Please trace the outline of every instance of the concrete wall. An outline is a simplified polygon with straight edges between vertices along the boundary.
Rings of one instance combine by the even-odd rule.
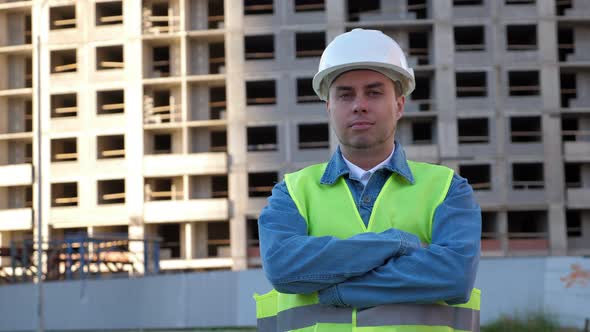
[[[46,317],[45,324],[46,330],[99,330],[196,328],[221,327],[253,327],[255,323],[255,308],[252,296],[254,292],[263,293],[271,289],[261,270],[248,270],[237,272],[213,272],[154,276],[136,279],[95,280],[45,283],[44,287]],[[505,314],[525,313],[545,310],[554,314],[566,325],[583,326],[584,317],[590,317],[590,285],[574,284],[569,287],[561,278],[566,278],[572,271],[572,264],[579,264],[583,271],[590,271],[590,259],[578,257],[564,257],[540,258],[517,258],[485,259],[481,261],[476,286],[482,290],[481,319],[483,325]],[[0,331],[30,331],[36,328],[36,287],[32,284],[20,284],[0,287]]]

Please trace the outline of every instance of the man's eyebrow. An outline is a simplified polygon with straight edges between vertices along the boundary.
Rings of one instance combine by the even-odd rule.
[[[383,87],[384,85],[384,83],[380,82],[374,82],[376,83],[371,83],[365,86],[366,89],[369,89]]]
[[[381,82],[373,82],[375,83],[366,84],[368,85],[364,86],[365,89],[369,89],[383,87],[385,83]],[[336,86],[335,89],[340,91],[344,90],[345,91],[353,90],[353,87],[351,86]]]
[[[354,89],[350,86],[336,86],[335,89],[339,91],[349,91]]]

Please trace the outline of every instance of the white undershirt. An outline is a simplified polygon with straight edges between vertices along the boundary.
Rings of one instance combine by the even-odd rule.
[[[381,168],[390,161],[393,155],[395,150],[395,146],[394,146],[389,156],[384,160],[380,163],[369,170],[365,171],[365,170],[359,167],[348,160],[342,155],[343,158],[350,171],[350,178],[358,180],[365,186],[366,186],[370,178],[374,172]]]

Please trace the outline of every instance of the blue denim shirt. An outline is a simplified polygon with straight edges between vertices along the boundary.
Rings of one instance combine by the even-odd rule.
[[[362,308],[391,303],[412,302],[421,303],[444,301],[450,304],[464,303],[468,301],[474,284],[480,254],[481,212],[470,186],[465,179],[455,174],[445,199],[436,209],[433,222],[432,241],[429,245],[422,244],[415,235],[392,228],[380,233],[361,233],[346,239],[340,239],[330,236],[316,237],[307,235],[307,225],[290,196],[284,180],[275,186],[267,205],[262,211],[258,221],[262,262],[266,276],[276,290],[283,293],[304,294],[318,292],[321,304]],[[401,146],[396,142],[394,155],[386,166],[373,174],[365,188],[358,180],[351,177],[339,149],[332,156],[320,181],[322,184],[331,185],[340,177],[344,177],[352,193],[363,221],[367,224],[377,196],[390,175],[395,172],[414,184],[414,179]]]

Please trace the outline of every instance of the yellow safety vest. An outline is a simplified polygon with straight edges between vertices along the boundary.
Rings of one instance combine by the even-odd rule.
[[[435,210],[446,197],[453,175],[453,170],[443,166],[407,161],[416,182],[412,184],[395,172],[389,177],[376,200],[367,227],[364,223],[357,209],[352,195],[344,179],[340,178],[332,185],[319,184],[326,167],[326,163],[311,166],[285,176],[285,181],[290,194],[300,213],[306,219],[309,236],[334,236],[342,240],[363,232],[382,232],[390,228],[394,228],[414,234],[424,243],[431,243],[432,223]],[[274,290],[263,295],[255,295],[257,310],[258,330],[263,332],[280,331],[324,331],[328,332],[345,331],[374,332],[386,331],[399,332],[411,331],[424,332],[479,331],[480,290],[474,288],[468,303],[457,305],[448,305],[442,301],[430,304],[418,304],[406,303],[382,305],[358,311],[354,308],[339,307],[320,305],[317,293],[309,294],[284,294]],[[392,202],[399,208],[392,208]],[[321,220],[330,220],[329,224]]]

